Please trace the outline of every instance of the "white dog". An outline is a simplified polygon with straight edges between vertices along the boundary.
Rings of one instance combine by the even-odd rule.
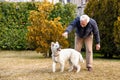
[[[79,63],[80,61],[84,63],[83,57],[82,57],[81,53],[80,53],[74,49],[69,49],[71,48],[65,49],[61,49],[59,44],[60,43],[56,42],[57,43],[51,42],[51,44],[52,58],[53,62],[52,67],[54,73],[56,70],[56,63],[60,63],[61,71],[62,73],[64,70],[65,61],[69,61],[70,65],[71,65],[69,71],[69,72],[73,70],[74,66],[77,70],[76,72],[78,73],[79,72],[81,67],[80,67]]]

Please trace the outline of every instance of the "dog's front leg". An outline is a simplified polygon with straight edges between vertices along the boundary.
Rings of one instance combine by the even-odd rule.
[[[64,62],[61,62],[60,67],[61,67],[61,71],[59,72],[63,72],[64,70]]]
[[[52,67],[53,72],[57,71],[56,70],[56,62],[53,62]]]

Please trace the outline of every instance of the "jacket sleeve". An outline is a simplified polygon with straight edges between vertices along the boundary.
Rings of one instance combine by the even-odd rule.
[[[96,44],[100,44],[100,39],[99,30],[97,24],[95,20],[91,19],[91,21],[93,28],[93,33],[95,38]]]
[[[78,20],[79,22],[79,17],[78,17],[74,19],[69,25],[65,31],[66,32],[70,33],[77,25]]]

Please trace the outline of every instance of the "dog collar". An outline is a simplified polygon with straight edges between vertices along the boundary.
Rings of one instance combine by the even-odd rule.
[[[59,55],[57,52],[52,56],[56,57],[60,56]]]

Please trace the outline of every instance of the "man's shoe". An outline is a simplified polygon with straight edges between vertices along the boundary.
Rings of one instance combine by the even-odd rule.
[[[91,73],[92,69],[91,67],[90,67],[88,67],[88,71],[90,71]]]

